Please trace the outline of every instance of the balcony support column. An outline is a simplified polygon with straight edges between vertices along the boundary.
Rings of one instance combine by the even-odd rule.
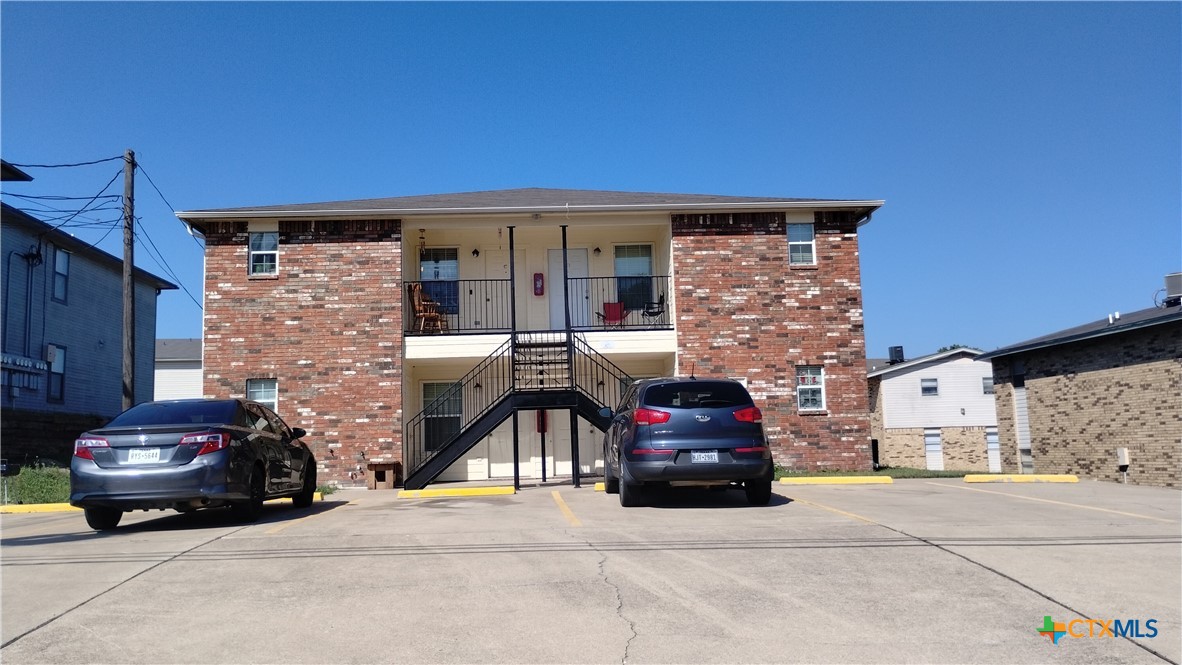
[[[578,413],[576,407],[569,409],[570,420],[571,450],[573,486],[576,488],[581,488],[580,473],[579,440]]]

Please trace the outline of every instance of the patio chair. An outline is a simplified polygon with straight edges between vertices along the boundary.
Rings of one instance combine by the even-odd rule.
[[[601,320],[605,328],[612,328],[617,329],[623,327],[629,313],[630,313],[623,302],[606,302],[602,304],[604,309],[602,313],[596,311],[596,315]]]
[[[645,323],[650,326],[655,326],[663,323],[663,319],[666,311],[665,298],[665,294],[661,293],[658,300],[654,302],[646,302],[642,314]]]
[[[407,285],[408,294],[410,298],[415,318],[414,329],[420,332],[445,332],[448,328],[447,318],[440,312],[438,303],[423,295],[421,283],[414,282]]]

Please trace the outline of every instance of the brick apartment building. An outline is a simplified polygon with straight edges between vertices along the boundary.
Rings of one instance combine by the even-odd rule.
[[[450,479],[577,477],[602,473],[602,422],[599,406],[614,406],[624,384],[636,378],[674,374],[731,377],[744,381],[760,406],[778,464],[795,468],[869,469],[870,437],[857,232],[883,201],[849,201],[541,189],[521,189],[467,193],[183,212],[177,216],[205,236],[204,394],[244,396],[271,403],[292,424],[307,429],[324,480],[357,485],[382,464],[404,463],[408,488]]]
[[[1166,296],[1162,306],[1121,314],[995,350],[977,357],[992,362],[1003,469],[1011,473],[1065,473],[1118,482],[1126,479],[1119,469],[1118,449],[1128,450],[1127,483],[1182,488],[1182,273],[1168,276]]]

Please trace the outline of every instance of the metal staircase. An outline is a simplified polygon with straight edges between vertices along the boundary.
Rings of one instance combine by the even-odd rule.
[[[610,421],[599,414],[601,407],[617,405],[623,388],[633,380],[616,365],[590,347],[583,337],[570,331],[544,331],[540,332],[514,332],[506,342],[407,423],[404,440],[405,488],[422,489],[517,411],[545,409],[572,409],[601,430],[606,430]]]

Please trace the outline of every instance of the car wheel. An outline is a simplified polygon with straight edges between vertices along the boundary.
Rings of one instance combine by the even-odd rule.
[[[90,508],[89,507],[84,509],[85,518],[89,526],[97,531],[101,531],[110,530],[116,528],[122,517],[123,511],[115,508],[96,507]]]
[[[604,483],[605,493],[610,494],[617,494],[620,490],[620,484],[619,479],[615,477],[612,470],[605,451],[604,458]]]
[[[297,508],[308,508],[312,506],[316,489],[316,472],[315,461],[310,455],[305,465],[304,482],[301,491],[293,499],[293,505]]]
[[[744,488],[749,505],[756,506],[766,506],[770,501],[772,493],[772,483],[770,479],[762,479],[744,481]]]
[[[618,481],[618,492],[621,507],[633,507],[640,506],[642,502],[642,485],[628,482],[626,466],[621,462],[621,468],[622,476]]]
[[[261,466],[256,465],[252,471],[249,481],[249,489],[250,499],[232,503],[231,508],[236,518],[242,522],[253,522],[258,520],[262,513],[263,504],[265,497],[265,472]]]

